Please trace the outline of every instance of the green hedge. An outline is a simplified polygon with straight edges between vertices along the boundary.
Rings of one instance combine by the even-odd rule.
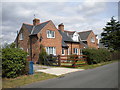
[[[103,62],[111,60],[111,56],[110,58],[111,53],[106,49],[84,49],[83,52],[84,55],[87,55],[87,60],[88,64],[94,64],[99,63],[105,61]]]
[[[20,49],[14,48],[3,48],[2,51],[2,77],[13,78],[14,78],[20,75],[27,74],[28,72],[28,62],[26,60],[27,53]]]

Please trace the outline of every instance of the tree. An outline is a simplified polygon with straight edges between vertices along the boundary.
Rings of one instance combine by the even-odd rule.
[[[107,49],[120,50],[120,24],[118,20],[117,22],[114,18],[114,16],[112,17],[111,18],[110,22],[107,22],[106,26],[105,27],[104,29],[103,27],[103,32],[101,34],[102,37],[100,41],[102,42],[100,43],[102,43],[107,47],[109,48]]]

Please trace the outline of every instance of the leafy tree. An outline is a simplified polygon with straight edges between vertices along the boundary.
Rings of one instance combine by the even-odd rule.
[[[101,43],[102,43],[107,47],[110,49],[116,50],[120,50],[120,25],[119,21],[116,21],[112,16],[110,22],[107,22],[106,26],[104,26],[106,27],[102,29],[104,30],[101,34],[102,38],[101,39]]]

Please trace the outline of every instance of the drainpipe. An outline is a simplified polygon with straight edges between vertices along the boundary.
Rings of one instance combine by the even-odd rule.
[[[29,36],[30,42],[30,56],[32,62],[32,38],[33,37]]]
[[[17,35],[16,46],[18,49],[18,32],[17,30]]]
[[[72,41],[71,43],[71,55],[72,53]]]

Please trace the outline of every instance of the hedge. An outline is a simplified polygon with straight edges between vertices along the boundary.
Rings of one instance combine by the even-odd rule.
[[[27,74],[28,74],[28,62],[26,60],[27,53],[20,49],[14,48],[3,48],[2,51],[2,77],[13,78],[14,78],[20,75]]]
[[[110,58],[111,53],[106,49],[83,49],[83,54],[86,55],[87,55],[87,60],[88,64],[94,64],[99,63],[105,61],[103,62],[111,60],[111,56]]]

